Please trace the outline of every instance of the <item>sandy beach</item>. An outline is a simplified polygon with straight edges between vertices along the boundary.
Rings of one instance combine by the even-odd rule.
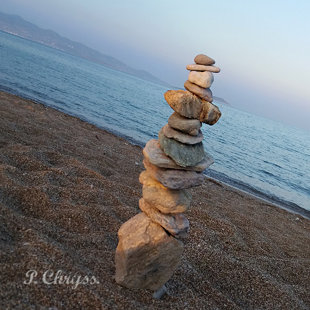
[[[0,269],[0,309],[310,309],[310,220],[284,210],[206,177],[203,186],[192,190],[193,198],[192,206],[187,215],[191,225],[189,237],[185,241],[185,249],[181,264],[167,285],[168,293],[162,300],[153,300],[151,291],[131,290],[118,286],[114,280],[114,256],[117,243],[117,232],[121,224],[139,212],[138,202],[142,191],[138,178],[143,168],[141,147],[131,144],[126,140],[78,119],[42,105],[0,91]],[[76,280],[79,275],[85,281],[76,286]],[[68,283],[63,283],[58,276],[67,276]]]

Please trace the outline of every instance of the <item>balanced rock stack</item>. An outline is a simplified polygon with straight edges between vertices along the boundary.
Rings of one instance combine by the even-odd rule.
[[[188,79],[184,85],[187,90],[169,90],[164,95],[167,102],[175,112],[169,117],[168,122],[159,132],[158,139],[148,141],[143,151],[145,170],[140,175],[139,181],[143,186],[143,197],[139,202],[141,212],[122,225],[118,232],[119,242],[115,255],[116,271],[116,282],[128,288],[140,288],[163,291],[164,285],[169,279],[179,263],[183,249],[183,243],[180,239],[186,237],[189,229],[189,222],[184,213],[191,205],[191,194],[188,189],[202,184],[204,179],[202,172],[213,163],[212,159],[204,150],[202,141],[203,137],[201,130],[202,122],[211,125],[216,123],[221,115],[219,108],[212,104],[212,93],[209,88],[213,81],[213,74],[221,70],[214,66],[215,61],[206,55],[200,54],[194,58],[195,63],[187,66],[190,71]]]

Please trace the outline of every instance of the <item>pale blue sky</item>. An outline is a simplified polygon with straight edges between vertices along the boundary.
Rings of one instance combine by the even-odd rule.
[[[133,0],[129,1],[113,0],[52,0],[0,0],[0,11],[17,14],[42,27],[52,29],[62,35],[114,56],[132,66],[146,70],[176,86],[181,87],[187,78],[186,64],[191,63],[196,53],[206,53],[215,59],[222,72],[216,75],[212,89],[215,95],[224,98],[235,106],[254,113],[310,129],[310,42],[310,1],[261,0],[257,1],[236,0],[232,1],[174,0],[167,1],[161,0],[153,1]]]

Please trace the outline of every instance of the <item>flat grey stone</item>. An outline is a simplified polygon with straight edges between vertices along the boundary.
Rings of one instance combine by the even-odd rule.
[[[158,180],[161,184],[170,189],[185,189],[201,185],[204,180],[204,174],[193,171],[178,170],[170,169],[166,169],[160,168],[152,164],[145,159],[144,158],[143,163],[146,169],[154,179]]]
[[[143,154],[146,159],[152,164],[157,166],[161,168],[188,170],[192,170],[194,171],[201,172],[208,168],[208,167],[214,163],[213,158],[205,151],[205,156],[203,160],[198,163],[194,166],[183,167],[179,166],[176,162],[165,154],[161,148],[159,144],[158,140],[153,139],[148,141],[144,149],[143,150]]]
[[[161,184],[160,182],[153,178],[149,172],[145,170],[141,173],[139,177],[139,181],[143,184],[143,197],[146,202],[155,207],[161,212],[167,214],[182,213],[188,210],[190,206],[192,197],[190,191],[183,189],[170,189]]]
[[[203,135],[201,131],[200,130],[197,136],[195,136],[189,135],[181,132],[181,131],[176,130],[169,126],[169,124],[167,124],[162,128],[164,135],[168,138],[172,138],[184,144],[192,144],[190,145],[196,144],[202,142],[203,138]]]
[[[211,102],[213,101],[213,97],[212,92],[210,89],[203,88],[187,80],[184,84],[185,89],[189,90],[188,91],[209,102]]]
[[[179,142],[171,138],[167,138],[164,134],[162,130],[159,133],[159,143],[161,148],[167,156],[171,157],[179,166],[183,167],[194,166],[203,160],[205,156],[205,154],[202,142],[193,145],[185,144]]]
[[[143,198],[139,200],[139,206],[142,211],[154,222],[158,224],[171,234],[177,238],[183,238],[187,236],[189,229],[189,222],[185,215],[180,213],[176,214],[167,214],[161,213],[158,209],[148,204]]]
[[[195,119],[187,118],[183,116],[176,112],[175,112],[169,117],[168,122],[169,126],[175,129],[188,134],[190,135],[197,136],[199,133],[202,124],[201,123],[198,119]]]

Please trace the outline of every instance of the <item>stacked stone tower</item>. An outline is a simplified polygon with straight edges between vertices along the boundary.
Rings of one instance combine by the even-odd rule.
[[[167,102],[175,112],[169,117],[168,122],[159,132],[158,139],[148,141],[143,151],[145,170],[140,175],[139,181],[143,186],[143,197],[139,202],[141,212],[122,225],[118,232],[119,240],[115,258],[116,266],[116,282],[129,288],[141,288],[159,291],[169,279],[180,262],[183,246],[181,239],[186,237],[189,230],[189,222],[184,213],[190,206],[192,197],[189,188],[202,185],[204,178],[203,171],[214,162],[204,150],[202,141],[203,137],[201,130],[202,122],[211,125],[216,123],[221,115],[219,108],[212,104],[212,94],[210,87],[213,81],[213,74],[221,70],[214,65],[215,61],[206,55],[200,54],[195,57],[195,63],[187,66],[190,71],[188,79],[183,86],[188,90],[169,90],[164,95]]]

